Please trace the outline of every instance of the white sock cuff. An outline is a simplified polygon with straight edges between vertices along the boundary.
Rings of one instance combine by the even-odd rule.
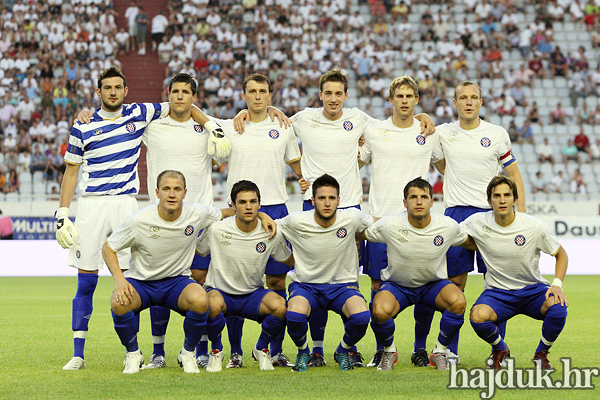
[[[312,342],[312,346],[315,347],[323,347],[323,345],[324,341],[317,341],[313,340]]]
[[[345,349],[349,349],[352,347],[350,346],[344,342],[343,338],[340,343],[341,346]]]
[[[541,341],[547,346],[551,346],[555,343],[552,341],[553,342],[546,340],[543,336],[543,334],[541,337]]]
[[[153,344],[161,344],[165,343],[165,335],[161,336],[152,336],[152,340]]]
[[[502,339],[500,335],[498,335],[498,337],[495,341],[491,343],[489,343],[493,346],[499,343]]]
[[[76,339],[86,339],[86,337],[87,331],[73,331],[73,337]]]
[[[391,353],[397,352],[397,349],[394,342],[390,346],[386,347],[384,347],[384,351],[387,352],[393,352]]]

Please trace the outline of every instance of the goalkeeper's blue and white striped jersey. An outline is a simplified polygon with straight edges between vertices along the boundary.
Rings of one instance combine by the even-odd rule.
[[[87,196],[137,194],[139,187],[139,180],[137,172],[137,167],[141,146],[142,135],[147,125],[154,120],[169,115],[169,103],[149,103],[135,104],[123,105],[121,111],[116,113],[110,113],[100,109],[96,109],[90,123],[86,124],[76,123],[71,130],[68,148],[64,158],[66,162],[73,164],[82,164],[82,178],[79,184],[81,195]]]

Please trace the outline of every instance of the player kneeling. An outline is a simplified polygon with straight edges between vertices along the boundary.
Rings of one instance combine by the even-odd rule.
[[[212,345],[206,370],[210,372],[222,371],[223,349],[221,334],[226,322],[226,317],[234,316],[252,319],[262,324],[262,332],[253,350],[253,356],[258,360],[260,370],[274,370],[268,348],[270,342],[283,332],[286,325],[286,300],[278,294],[264,287],[264,276],[267,262],[270,256],[277,261],[293,266],[293,258],[291,250],[281,233],[277,232],[272,240],[262,229],[257,218],[260,205],[260,189],[252,182],[243,179],[232,186],[231,197],[235,216],[214,224],[203,232],[198,241],[197,251],[204,256],[211,254],[211,259],[206,280],[209,302],[209,316],[207,326],[207,333]]]
[[[391,370],[398,358],[397,350],[394,344],[395,317],[406,308],[414,304],[420,304],[443,312],[440,324],[440,331],[436,345],[429,358],[430,364],[440,370],[447,370],[446,349],[463,324],[466,301],[463,293],[458,287],[447,279],[446,256],[447,249],[451,246],[459,246],[474,249],[473,243],[454,220],[448,217],[429,212],[432,206],[432,186],[420,177],[408,182],[404,189],[404,205],[407,211],[399,214],[383,217],[364,231],[363,237],[372,242],[387,243],[388,267],[381,271],[382,282],[373,302],[371,326],[377,338],[384,346],[384,352],[377,370]]]
[[[198,232],[224,217],[233,215],[233,209],[220,210],[199,204],[182,203],[186,193],[185,177],[179,172],[166,170],[157,177],[157,195],[160,203],[148,207],[132,215],[110,235],[102,249],[103,257],[115,281],[115,287],[111,299],[111,306],[115,329],[127,351],[123,373],[138,373],[144,359],[137,342],[138,323],[135,315],[145,309],[155,305],[167,307],[185,316],[183,327],[185,335],[184,345],[177,359],[186,373],[198,373],[194,350],[206,328],[208,313],[208,296],[202,287],[192,278],[189,267],[192,261]],[[132,251],[132,264],[124,277],[115,252],[129,247]],[[273,220],[266,216],[267,224],[272,224]]]
[[[505,357],[510,357],[510,350],[499,333],[497,325],[517,315],[522,314],[544,321],[542,327],[542,336],[535,353],[533,360],[538,369],[553,369],[547,358],[548,351],[558,337],[566,322],[568,301],[561,287],[567,270],[568,256],[553,234],[543,222],[534,217],[514,211],[518,198],[517,187],[511,179],[503,176],[497,176],[492,179],[487,188],[487,199],[493,211],[472,215],[460,224],[475,242],[487,267],[485,278],[485,289],[471,310],[470,319],[475,332],[485,341],[492,345],[494,351],[488,362],[488,368],[500,369]],[[555,277],[551,285],[541,276],[539,268],[539,256],[540,250],[556,258]]]

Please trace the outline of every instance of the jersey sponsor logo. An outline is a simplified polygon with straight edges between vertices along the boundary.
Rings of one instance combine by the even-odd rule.
[[[232,234],[228,232],[224,232],[223,234],[222,232],[222,237],[225,239],[230,239],[232,238]]]
[[[408,234],[408,230],[406,230],[402,229],[404,230],[399,230],[398,234],[399,233],[402,236],[407,236]]]
[[[345,287],[349,289],[359,290],[357,286],[355,285],[349,285]]]
[[[458,136],[459,133],[457,131],[451,130],[453,131],[450,131],[449,135],[452,136]]]
[[[184,233],[185,233],[186,236],[188,236],[192,235],[194,231],[194,227],[192,225],[188,225],[185,229]]]
[[[312,116],[312,121],[318,123],[320,122],[321,118],[316,116],[314,116],[313,118]]]
[[[485,225],[484,225],[482,229],[483,229],[484,232],[489,233],[491,232],[491,228],[489,226]]]
[[[97,128],[99,129],[94,130],[93,135],[98,135],[102,133],[102,129],[101,128]]]
[[[81,253],[78,249],[76,252],[76,257],[79,259],[81,257]]]
[[[279,132],[277,130],[273,129],[269,131],[269,136],[273,139],[277,139],[279,136]]]
[[[491,144],[491,140],[489,138],[485,137],[481,139],[480,144],[485,148],[489,147]]]
[[[160,228],[157,226],[151,226],[149,229],[150,232],[154,233],[159,232]]]
[[[519,246],[523,246],[526,242],[526,238],[522,235],[517,235],[514,240],[516,245]]]
[[[261,254],[265,252],[266,248],[266,244],[263,242],[259,242],[256,246],[256,251]]]
[[[383,136],[389,136],[390,134],[391,133],[387,130],[382,130],[381,132],[380,130],[380,135]]]
[[[225,241],[221,241],[221,244],[225,246],[227,246],[232,245],[230,244],[232,243],[227,240],[223,240]]]
[[[416,138],[416,140],[417,144],[421,145],[425,145],[426,144],[426,140],[424,136],[422,135],[418,135]]]
[[[337,230],[336,236],[339,238],[343,238],[347,236],[347,230],[345,228],[341,228]]]
[[[347,131],[349,131],[353,129],[353,124],[349,121],[344,121],[343,124],[343,128]]]
[[[160,238],[160,235],[156,234],[153,234],[149,237],[152,239],[156,239]]]
[[[203,132],[203,127],[200,125],[195,124],[194,126],[194,130],[199,133]]]
[[[440,246],[444,243],[444,239],[441,235],[437,235],[434,239],[433,242],[435,246]]]
[[[135,124],[133,123],[127,123],[126,126],[126,130],[131,133],[135,132],[136,128]]]

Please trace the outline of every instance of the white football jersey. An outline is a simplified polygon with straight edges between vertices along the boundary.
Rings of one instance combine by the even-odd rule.
[[[156,191],[156,177],[165,170],[175,170],[180,172],[185,176],[187,192],[185,201],[192,203],[201,203],[209,206],[213,206],[213,192],[211,176],[213,159],[207,152],[209,133],[192,119],[185,122],[179,122],[167,117],[152,122],[145,130],[142,139],[147,148],[147,176],[148,190],[151,201],[157,202]]]
[[[503,128],[482,120],[477,128],[466,130],[460,127],[459,122],[437,126],[436,130],[439,134],[441,146],[446,163],[444,181],[444,202],[446,208],[456,206],[471,206],[486,209],[490,208],[487,201],[486,188],[492,178],[498,174],[500,166],[505,167],[517,161],[511,151],[511,143],[507,131]]]
[[[328,174],[334,177],[340,184],[340,207],[345,208],[360,204],[362,199],[362,188],[357,159],[358,153],[358,141],[368,126],[376,121],[363,112],[355,108],[349,109],[344,109],[341,117],[333,122],[323,116],[323,108],[307,108],[291,118],[295,134],[302,142],[302,155],[301,166],[304,179],[311,183],[324,174]],[[313,194],[310,187],[304,195],[304,200],[309,200]]]
[[[233,129],[233,120],[219,121],[231,144],[231,151],[228,157],[228,171],[227,186],[228,202],[232,202],[229,196],[234,184],[241,180],[249,180],[255,183],[259,188],[261,196],[261,205],[276,205],[286,203],[289,199],[285,184],[285,170],[286,164],[300,159],[301,155],[298,144],[292,128],[280,128],[278,120],[272,121],[268,118],[260,122],[252,122],[246,123],[244,132],[240,134]]]
[[[526,214],[516,212],[516,217],[512,224],[506,227],[502,227],[495,222],[493,210],[472,215],[460,224],[467,234],[472,237],[476,244],[487,268],[484,287],[508,290],[518,290],[532,284],[541,283],[550,284],[540,275],[539,264],[540,251],[554,256],[558,252],[560,244],[555,236],[543,221]]]
[[[199,232],[222,218],[221,210],[200,204],[190,203],[183,203],[182,213],[178,219],[172,222],[165,221],[158,215],[158,206],[154,204],[143,209],[127,218],[125,222],[110,235],[107,241],[112,251],[118,251],[130,247],[132,256],[129,269],[124,276],[142,280],[156,280],[183,275],[191,276],[190,266],[194,257],[197,237]]]
[[[368,127],[364,136],[366,142],[360,149],[361,162],[371,163],[371,181],[369,193],[369,200],[370,214],[376,217],[381,217],[402,212],[405,208],[403,203],[404,195],[404,188],[408,182],[418,177],[427,178],[429,166],[432,161],[443,158],[437,131],[426,137],[421,134],[421,123],[414,118],[412,127],[402,129],[394,125],[391,118]]]
[[[291,244],[294,252],[295,270],[291,277],[292,282],[319,284],[358,283],[359,266],[358,253],[354,234],[361,232],[373,223],[372,217],[355,208],[347,209],[338,209],[335,223],[327,228],[321,227],[314,219],[314,210],[293,213],[281,219],[276,220],[279,228]]]
[[[273,239],[269,240],[267,234],[259,221],[256,228],[250,233],[243,232],[236,226],[236,217],[234,216],[218,222],[212,225],[202,233],[198,240],[197,251],[203,255],[211,254],[211,260],[206,279],[206,286],[218,289],[232,295],[242,295],[251,293],[260,288],[264,288],[264,274],[269,256],[273,256],[274,260],[282,262],[288,259],[291,254],[291,250],[282,233],[278,231]]]
[[[461,230],[457,222],[448,217],[431,212],[431,222],[427,227],[420,229],[413,227],[408,220],[408,213],[404,212],[400,214],[383,217],[364,231],[368,241],[387,243],[388,267],[381,271],[381,280],[390,281],[408,288],[418,288],[430,282],[448,278],[447,272],[446,253],[450,246],[457,246],[467,241],[467,234]]]

